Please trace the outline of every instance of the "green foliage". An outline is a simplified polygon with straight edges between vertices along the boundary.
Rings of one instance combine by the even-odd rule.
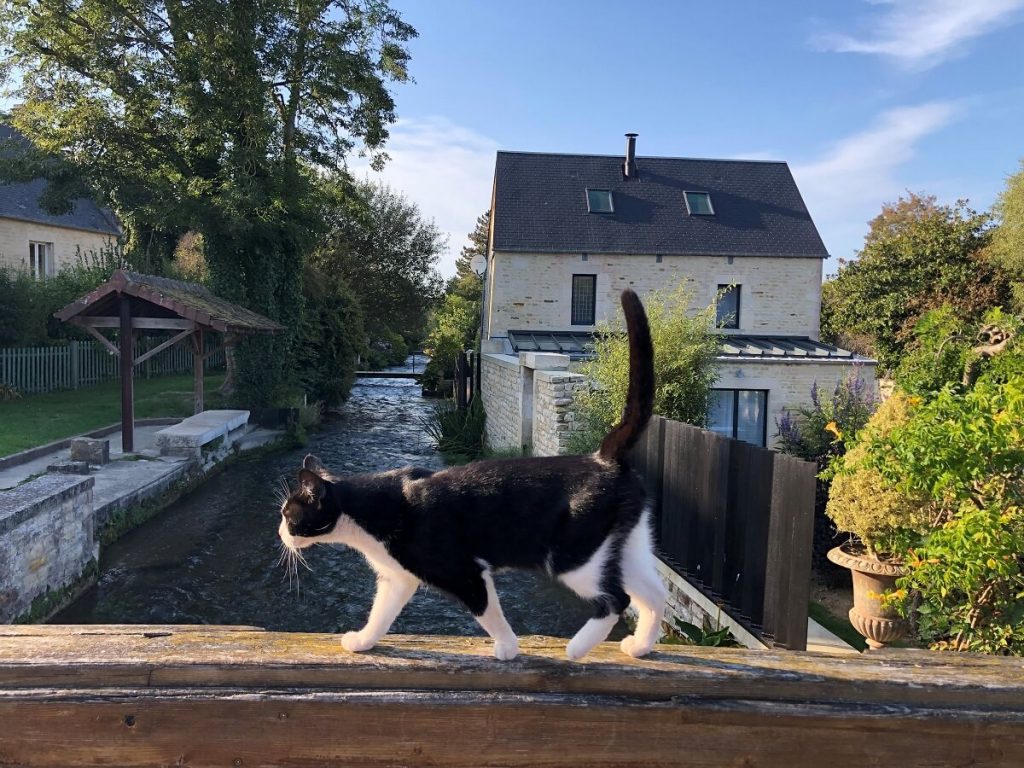
[[[644,301],[652,336],[656,387],[654,412],[664,417],[700,426],[705,426],[711,388],[717,376],[714,365],[718,349],[718,336],[712,332],[716,307],[712,305],[695,314],[688,313],[691,295],[683,283],[670,293],[655,292],[647,296]],[[574,431],[569,447],[575,452],[583,453],[595,450],[603,437],[620,419],[625,403],[629,379],[629,345],[625,334],[614,332],[606,322],[597,331],[594,348],[595,357],[581,366],[579,372],[591,379],[593,386],[577,396],[576,418],[584,426]],[[616,327],[622,327],[621,311],[615,319]]]
[[[927,310],[948,303],[964,320],[977,320],[988,308],[1006,303],[1009,289],[1005,273],[981,254],[990,239],[990,216],[972,211],[963,200],[952,206],[939,206],[934,198],[912,194],[884,207],[882,212],[873,222],[858,260],[841,264],[838,275],[822,289],[822,338],[846,344],[875,355],[884,367],[893,368],[899,363],[914,323]]]
[[[886,478],[877,466],[876,445],[909,420],[920,398],[910,398],[897,390],[882,404],[867,422],[845,454],[836,457],[823,477],[832,481],[826,512],[840,530],[855,534],[871,556],[899,556],[930,526],[932,509],[924,493],[899,486]]]
[[[90,338],[86,333],[53,317],[53,313],[107,281],[115,269],[130,267],[116,246],[110,246],[99,252],[78,253],[74,263],[64,265],[54,276],[44,279],[35,279],[24,270],[11,270],[0,266],[0,345],[15,346],[43,346],[67,339],[84,340]]]
[[[1018,172],[1009,177],[1005,188],[1001,193],[992,210],[999,220],[999,225],[993,233],[991,246],[989,253],[991,260],[1009,273],[1013,282],[1013,309],[1020,313],[1024,313],[1024,160],[1022,160]]]
[[[948,383],[959,382],[962,378],[970,344],[967,332],[969,322],[948,304],[924,313],[913,328],[911,340],[893,376],[896,383],[907,393],[924,397],[939,390]]]
[[[422,340],[428,311],[440,295],[442,281],[434,268],[445,244],[443,235],[433,222],[425,219],[417,206],[402,194],[377,184],[361,182],[351,185],[337,185],[334,190],[338,198],[331,211],[332,226],[326,244],[314,256],[316,265],[322,272],[341,276],[353,290],[361,305],[372,354],[400,347],[407,352],[410,345]],[[393,342],[397,333],[404,340],[400,345]]]
[[[455,264],[456,270],[456,276],[449,281],[446,292],[460,296],[472,302],[478,302],[482,299],[483,285],[482,278],[473,271],[471,264],[474,257],[479,256],[487,257],[487,253],[489,233],[490,211],[489,210],[478,216],[474,229],[468,236],[470,244],[463,247]]]
[[[701,627],[680,619],[674,619],[674,626],[659,642],[670,645],[684,645],[708,647],[742,647],[728,626],[714,626],[708,617],[704,617]]]
[[[21,398],[20,392],[13,386],[0,381],[0,401],[13,401]]]
[[[913,417],[887,435],[878,435],[870,445],[873,468],[888,484],[904,493],[925,496],[937,508],[936,527],[925,535],[909,557],[910,574],[898,582],[900,589],[895,596],[907,613],[919,601],[919,633],[936,648],[1024,655],[1024,479],[1024,371],[1002,382],[984,374],[970,391],[962,392],[948,385],[932,401],[922,404]]]
[[[459,410],[453,400],[442,400],[435,404],[430,414],[422,422],[425,431],[435,442],[438,448],[452,464],[480,458],[484,453],[485,424],[486,416],[480,397],[475,397],[464,410]]]
[[[352,292],[341,277],[324,273],[308,264],[304,276],[304,289],[305,301],[295,357],[299,384],[306,394],[330,407],[339,404],[347,397],[355,380],[358,356],[367,349],[361,310]]]
[[[776,422],[778,430],[778,450],[816,464],[823,470],[833,457],[842,454],[846,439],[851,438],[865,425],[879,403],[872,389],[862,377],[858,368],[854,366],[842,381],[837,382],[831,394],[825,400],[816,382],[811,388],[811,405],[798,408],[796,417],[788,411]]]
[[[456,356],[459,352],[468,348],[473,344],[479,325],[479,303],[468,300],[459,295],[453,293],[446,296],[440,308],[433,313],[430,327],[423,350],[431,357],[425,373],[428,377],[441,378],[454,378]]]
[[[246,338],[236,351],[238,398],[251,405],[266,405],[288,390],[294,339],[302,312],[301,267],[326,225],[324,171],[344,173],[345,158],[360,143],[379,168],[388,125],[396,119],[388,82],[408,80],[406,42],[417,34],[382,0],[328,0],[317,5],[280,0],[252,3],[158,1],[133,10],[118,0],[13,0],[0,7],[0,73],[18,101],[11,111],[11,122],[32,141],[33,149],[7,168],[25,178],[40,174],[49,181],[44,201],[57,208],[78,194],[89,193],[115,208],[126,228],[129,253],[159,252],[166,260],[185,231],[201,233],[213,292],[281,322],[289,331],[276,337]]]

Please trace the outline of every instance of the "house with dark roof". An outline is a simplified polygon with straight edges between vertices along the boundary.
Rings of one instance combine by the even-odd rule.
[[[97,253],[117,241],[121,234],[121,228],[113,213],[99,206],[95,201],[85,198],[76,199],[68,213],[52,214],[40,206],[40,198],[46,186],[45,179],[35,179],[28,182],[0,183],[0,266],[26,271],[39,278],[54,275],[63,265],[75,263],[78,254]],[[0,148],[26,141],[19,133],[8,126],[0,124]]]
[[[771,445],[777,414],[808,402],[813,384],[830,389],[858,361],[870,379],[874,362],[818,341],[823,260],[829,256],[786,162],[653,157],[636,156],[636,134],[628,134],[625,155],[579,155],[499,151],[496,159],[484,304],[484,336],[489,354],[512,358],[526,354],[568,355],[571,361],[586,356],[594,329],[617,312],[621,290],[632,287],[641,297],[657,289],[670,290],[683,282],[690,288],[692,310],[717,304],[717,331],[723,335],[710,426],[717,432],[761,445]],[[513,434],[493,442],[515,444]],[[532,406],[532,398],[520,395],[520,401]]]

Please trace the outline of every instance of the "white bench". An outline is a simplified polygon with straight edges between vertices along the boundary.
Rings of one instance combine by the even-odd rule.
[[[162,455],[182,455],[199,457],[203,446],[222,437],[225,445],[229,445],[244,432],[249,416],[249,410],[209,410],[184,419],[181,423],[156,431],[155,442]]]

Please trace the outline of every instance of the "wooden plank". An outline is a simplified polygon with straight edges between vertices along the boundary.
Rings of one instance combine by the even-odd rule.
[[[762,625],[765,587],[764,577],[768,554],[768,532],[773,471],[772,452],[752,445],[743,443],[734,445],[734,450],[743,450],[748,454],[746,462],[747,477],[736,479],[737,504],[746,521],[743,543],[740,612],[756,625]]]
[[[821,766],[824,757],[831,768],[893,761],[902,766],[974,765],[1017,766],[1024,747],[1024,659],[905,651],[837,657],[824,654],[662,646],[647,660],[628,659],[611,643],[601,644],[586,663],[564,661],[565,639],[523,638],[523,657],[502,663],[489,657],[490,642],[481,638],[390,636],[370,654],[346,654],[335,635],[274,633],[232,628],[50,627],[38,635],[0,635],[0,765],[45,766],[116,765],[236,765],[669,766]]]
[[[131,329],[131,309],[130,300],[127,295],[121,295],[119,303],[120,314],[119,347],[120,378],[121,386],[121,419],[122,451],[127,454],[132,452],[134,448],[133,357],[133,333]]]
[[[813,534],[813,522],[815,491],[815,465],[782,454],[776,454],[774,458],[773,481],[768,539],[768,559],[765,576],[764,630],[773,636],[776,644],[794,650],[806,649],[807,627],[806,615],[809,598],[810,556]]]
[[[157,346],[135,357],[134,364],[136,366],[146,361],[168,348],[173,346],[193,333],[193,328],[190,327],[169,338]],[[201,333],[201,329],[195,332]]]

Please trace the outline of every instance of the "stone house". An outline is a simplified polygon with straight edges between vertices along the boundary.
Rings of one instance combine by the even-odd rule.
[[[91,252],[99,252],[118,241],[122,229],[113,213],[100,207],[92,199],[80,198],[75,200],[69,213],[51,214],[40,205],[40,197],[46,186],[45,179],[35,179],[27,182],[0,183],[0,267],[26,271],[40,279],[56,274],[63,266],[76,263],[78,254],[87,255]],[[26,141],[14,129],[0,124],[0,148],[8,143]]]
[[[493,187],[484,305],[484,351],[481,378],[492,446],[530,445],[536,453],[554,453],[564,448],[566,400],[581,384],[568,368],[587,353],[587,343],[598,324],[616,313],[620,290],[630,286],[641,295],[687,282],[691,290],[693,310],[717,303],[718,331],[723,336],[709,426],[713,431],[760,445],[772,445],[777,415],[808,402],[813,383],[830,390],[857,362],[871,381],[874,363],[818,339],[823,261],[828,255],[786,162],[636,157],[636,136],[628,133],[625,156],[498,152]],[[534,413],[534,404],[555,404],[557,436],[547,428],[532,428],[551,414]]]

